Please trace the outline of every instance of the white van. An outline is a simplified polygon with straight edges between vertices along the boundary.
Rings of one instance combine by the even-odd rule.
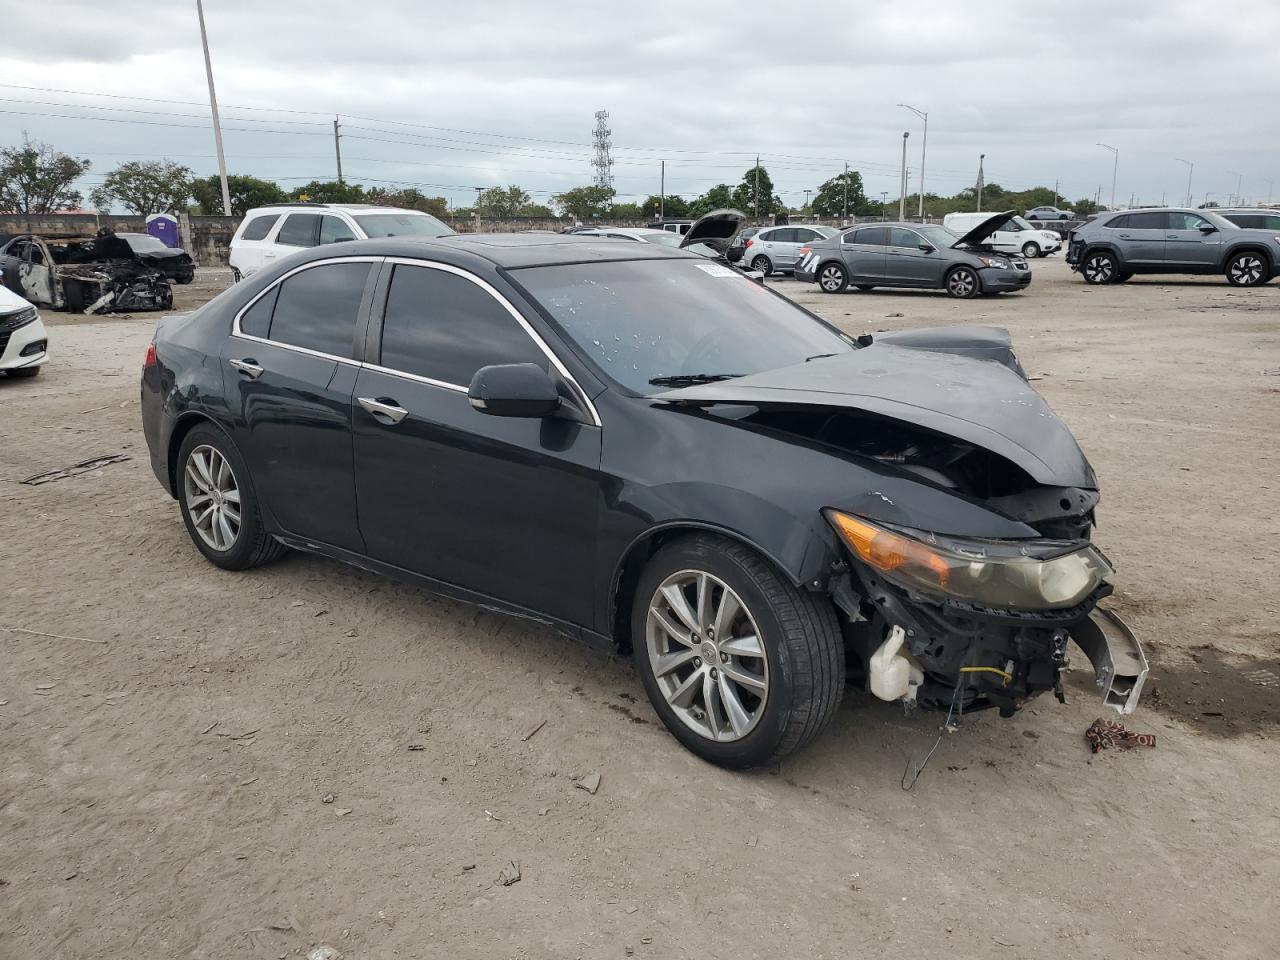
[[[1002,229],[995,232],[986,242],[998,250],[1011,253],[1020,253],[1028,259],[1034,259],[1056,251],[1062,246],[1062,237],[1057,233],[1039,228],[1015,214]],[[964,212],[947,214],[943,220],[943,226],[955,233],[963,235],[994,215],[990,212]]]
[[[417,237],[435,237],[453,235],[455,231],[433,216],[420,211],[360,204],[291,203],[260,207],[248,211],[231,239],[229,260],[234,282],[249,276],[280,258],[317,245],[353,240],[396,236]]]

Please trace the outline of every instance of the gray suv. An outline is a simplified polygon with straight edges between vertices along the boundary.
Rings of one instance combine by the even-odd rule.
[[[748,239],[741,259],[753,270],[759,271],[766,276],[779,271],[792,271],[801,257],[801,247],[834,236],[836,229],[824,226],[799,225],[764,228]]]
[[[1265,229],[1244,229],[1212,211],[1183,208],[1137,210],[1101,215],[1071,232],[1066,260],[1090,284],[1122,282],[1137,274],[1224,274],[1231,285],[1252,286],[1265,283],[1274,276],[1280,259],[1280,235]]]

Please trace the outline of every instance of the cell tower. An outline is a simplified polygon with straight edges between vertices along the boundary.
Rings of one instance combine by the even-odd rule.
[[[613,161],[610,154],[611,140],[611,130],[608,125],[609,114],[607,110],[600,110],[595,112],[596,123],[593,134],[594,148],[594,157],[592,163],[595,171],[594,178],[595,185],[610,188],[614,185],[612,171]]]

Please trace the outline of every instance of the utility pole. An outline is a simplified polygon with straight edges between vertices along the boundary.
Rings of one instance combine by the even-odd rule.
[[[660,191],[659,222],[665,221],[665,160],[661,160],[660,184]]]
[[[905,220],[905,208],[907,185],[907,172],[906,163],[907,141],[909,137],[909,132],[904,132],[902,142],[902,153],[900,185],[899,221]]]
[[[1192,195],[1192,177],[1194,169],[1193,162],[1180,158],[1174,158],[1188,166],[1188,176],[1186,194],[1186,206],[1191,207],[1193,202]]]
[[[804,191],[805,195],[805,199],[804,204],[805,210],[808,211],[809,205],[809,197],[812,192],[811,189],[806,188]]]
[[[1228,174],[1237,176],[1237,188],[1235,192],[1234,199],[1228,201],[1229,205],[1233,204],[1241,204],[1242,202],[1241,196],[1242,174],[1234,171],[1226,171]]]
[[[887,218],[886,214],[887,196],[887,191],[881,191],[882,200],[881,221],[884,222]]]
[[[339,184],[343,185],[343,179],[340,146],[340,126],[338,117],[336,115],[333,124],[336,163],[337,169],[337,179]]]
[[[845,160],[845,223],[849,223],[849,161]]]
[[[1060,181],[1057,179],[1055,179],[1054,194],[1054,206],[1056,207],[1059,202],[1059,185]]]
[[[474,210],[474,214],[476,227],[476,232],[479,233],[480,229],[480,216],[479,211],[481,195],[485,188],[480,186],[473,187],[476,191],[476,198]]]
[[[928,113],[904,103],[897,105],[908,109],[923,120],[923,130],[919,187],[919,218],[922,223],[924,219],[925,162],[927,146],[927,133]]]
[[[196,0],[197,10],[210,99],[211,111],[223,204],[224,216],[231,216],[232,212],[217,102],[202,5],[201,0]]]
[[[1267,199],[1266,203],[1270,205],[1272,200],[1272,196],[1273,180],[1267,179],[1263,181],[1268,184],[1268,188]]]
[[[759,167],[759,155],[757,155],[755,166],[753,173],[753,215],[758,221],[759,215]]]
[[[1115,202],[1116,180],[1118,169],[1118,148],[1102,143],[1097,143],[1096,145],[1113,152],[1113,179],[1112,184],[1110,209],[1115,211]]]
[[[977,183],[977,212],[981,212],[982,206],[982,196],[985,183],[984,178],[984,166],[985,153],[980,154],[980,160]]]

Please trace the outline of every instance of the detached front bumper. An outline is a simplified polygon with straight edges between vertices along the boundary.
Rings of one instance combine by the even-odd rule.
[[[1149,670],[1145,654],[1139,642],[1128,626],[1112,611],[1097,606],[1086,620],[1072,628],[1072,638],[1089,658],[1095,670],[1096,683],[1104,703],[1122,714],[1130,714],[1135,711]]]

